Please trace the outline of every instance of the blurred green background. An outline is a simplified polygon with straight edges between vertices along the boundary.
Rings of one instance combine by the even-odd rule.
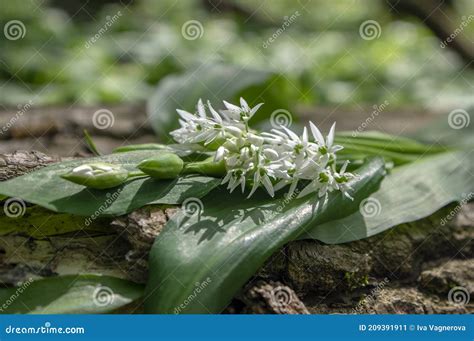
[[[473,105],[474,65],[451,49],[440,47],[441,41],[419,18],[391,7],[389,1],[359,0],[212,1],[139,0],[135,1],[1,1],[0,22],[4,32],[0,37],[0,108],[7,108],[30,102],[37,106],[52,105],[90,105],[142,101],[148,98],[159,81],[168,75],[182,72],[198,63],[221,62],[279,72],[289,81],[290,91],[285,92],[291,102],[314,106],[323,105],[347,107],[376,105],[388,100],[392,109],[403,106],[441,109]],[[453,12],[444,19],[454,28],[467,20],[461,36],[473,38],[474,22],[469,20],[474,11],[474,0],[450,1]],[[359,31],[362,23],[372,19],[381,26],[374,39],[363,39]],[[8,40],[7,26],[12,20],[21,22],[20,35]],[[197,38],[187,39],[186,25],[191,19],[196,24]],[[268,41],[279,32],[273,42]]]

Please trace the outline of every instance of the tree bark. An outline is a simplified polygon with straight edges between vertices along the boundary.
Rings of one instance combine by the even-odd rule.
[[[449,224],[441,225],[439,221],[453,209],[449,206],[429,217],[416,222],[401,225],[378,235],[363,240],[340,245],[327,245],[314,240],[295,241],[288,244],[268,260],[264,267],[247,284],[243,291],[237,295],[225,312],[230,313],[465,313],[474,313],[473,303],[457,304],[449,296],[452,287],[462,287],[470,296],[474,294],[474,204],[467,204]],[[0,284],[12,286],[27,279],[78,273],[94,272],[144,283],[147,278],[148,254],[154,240],[169,219],[178,209],[151,204],[122,217],[100,219],[85,227],[83,218],[49,211],[35,206],[29,207],[21,219],[14,221],[5,215],[0,218]],[[19,175],[58,160],[36,153],[19,152],[0,156],[15,168],[0,168],[0,176],[10,177],[18,170]]]

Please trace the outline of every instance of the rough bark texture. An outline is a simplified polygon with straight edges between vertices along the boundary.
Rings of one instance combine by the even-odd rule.
[[[474,241],[474,203],[466,206],[449,224],[442,226],[440,222],[453,208],[448,207],[429,217],[413,223],[401,225],[379,235],[360,241],[339,245],[328,245],[312,240],[291,242],[277,252],[235,298],[225,312],[230,313],[429,313],[443,312],[458,313],[474,312],[472,301],[462,298],[473,295]],[[99,219],[86,226],[83,218],[48,211],[35,206],[29,207],[19,220],[0,215],[0,285],[12,286],[30,277],[34,278],[86,272],[95,272],[144,283],[147,277],[147,265],[148,253],[154,239],[177,208],[155,205],[142,208],[126,216],[110,219]],[[142,105],[125,105],[106,108],[114,114],[114,124],[107,129],[97,129],[93,123],[93,115],[99,108],[70,108],[66,116],[63,109],[49,109],[33,108],[19,117],[7,134],[1,135],[0,160],[0,180],[5,180],[59,160],[63,156],[84,155],[88,153],[82,138],[82,128],[87,128],[101,151],[108,152],[123,144],[154,142],[155,138],[147,122]],[[435,116],[427,112],[415,114],[411,111],[392,113],[383,111],[373,123],[375,130],[382,121],[385,132],[396,133],[415,131]],[[355,130],[367,117],[367,111],[335,112],[330,108],[320,108],[302,115],[320,122],[323,129],[336,119],[341,130]],[[16,111],[2,111],[0,115],[0,125],[11,121]],[[37,149],[60,157],[50,157],[38,152],[13,152],[17,149]]]
[[[453,207],[448,207],[425,219],[400,226],[368,239],[340,245],[328,245],[312,240],[291,242],[275,254],[226,309],[226,313],[267,313],[290,314],[325,313],[474,313],[474,306],[469,299],[474,293],[474,204],[467,204],[449,224],[442,225],[440,221]],[[11,219],[5,216],[0,218],[0,283],[11,286],[26,279],[85,272],[96,272],[144,283],[147,277],[147,257],[154,239],[177,209],[155,205],[142,208],[123,217],[99,220],[85,228],[82,218],[50,212],[36,207],[28,208],[16,233],[8,229]],[[22,170],[45,166],[44,157],[40,157],[36,163],[22,153],[1,156]],[[41,223],[40,217],[49,224]]]

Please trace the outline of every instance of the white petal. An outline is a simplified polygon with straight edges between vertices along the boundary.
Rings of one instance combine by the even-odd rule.
[[[237,137],[241,136],[242,134],[242,130],[239,128],[238,127],[229,125],[225,127],[226,131],[227,131],[233,135]]]
[[[206,113],[204,105],[201,99],[199,99],[197,105],[197,110],[199,114],[200,117],[202,118],[206,118]]]
[[[262,182],[265,188],[271,197],[274,197],[274,191],[272,183],[270,179],[267,175],[264,175],[262,179]]]
[[[254,181],[251,191],[247,197],[248,198],[250,198],[256,190],[258,188],[259,182],[257,181],[255,181],[256,175],[257,177],[258,172],[256,172],[254,176]]]
[[[222,184],[224,184],[228,182],[232,176],[232,173],[230,172],[228,172],[221,183]]]
[[[218,162],[222,160],[226,151],[226,149],[222,146],[220,146],[217,150],[214,159],[215,162]]]
[[[334,122],[327,137],[327,146],[330,148],[332,145],[334,140],[335,130],[336,122]]]
[[[282,129],[290,136],[293,141],[298,141],[300,140],[298,136],[299,135],[297,135],[292,131],[286,127],[285,126],[281,126]]]
[[[281,156],[275,150],[270,148],[265,148],[263,152],[266,158],[270,159],[271,160],[276,160]]]
[[[245,186],[246,180],[245,182],[245,178],[242,174],[241,180],[240,178],[241,184],[241,190],[243,194],[245,190]]]
[[[192,114],[186,111],[180,109],[176,109],[176,110],[181,117],[186,121],[192,121],[196,119],[196,117]]]
[[[341,174],[343,175],[344,174],[349,163],[349,161],[345,161],[345,162],[341,168],[340,173]]]
[[[86,164],[85,164],[74,168],[72,171],[74,173],[80,173],[89,172],[93,170],[91,166]]]
[[[292,197],[296,188],[298,181],[299,180],[296,180],[292,182],[290,186],[289,193],[288,191],[287,197]]]
[[[239,112],[241,112],[241,108],[237,106],[232,104],[225,101],[223,101],[224,104],[227,109],[233,112],[241,113]]]
[[[300,198],[304,197],[309,194],[315,192],[317,189],[317,187],[314,181],[309,184],[299,193],[298,198]]]
[[[325,142],[323,136],[317,127],[311,122],[309,122],[311,131],[314,138],[319,144],[320,146],[325,145]]]
[[[274,185],[274,190],[277,191],[281,189],[287,185],[288,185],[288,181],[284,180],[282,180],[280,181]]]
[[[221,123],[222,123],[222,119],[220,115],[217,112],[212,106],[209,100],[208,102],[207,100],[207,104],[209,109],[211,113],[211,114],[216,121],[216,122]]]
[[[250,108],[247,102],[241,97],[240,99],[240,103],[243,110],[244,108],[244,111],[249,112],[250,112]]]
[[[305,146],[308,142],[308,134],[306,126],[305,128],[304,126],[302,138],[303,144],[305,144]]]
[[[260,103],[258,104],[251,109],[250,113],[250,117],[252,117],[256,112],[264,103]]]

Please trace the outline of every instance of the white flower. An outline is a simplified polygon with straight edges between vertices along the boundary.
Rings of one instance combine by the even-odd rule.
[[[334,144],[335,126],[334,123],[325,139],[314,123],[310,122],[310,130],[314,141],[310,141],[308,130],[305,126],[301,137],[283,125],[281,129],[273,129],[269,132],[258,133],[249,129],[248,122],[256,112],[262,104],[250,108],[247,102],[241,97],[239,106],[224,101],[225,110],[218,112],[207,102],[210,116],[207,115],[206,108],[200,99],[197,105],[197,116],[182,110],[177,110],[180,117],[181,128],[170,133],[178,143],[202,143],[206,145],[217,140],[220,145],[214,153],[214,161],[219,162],[224,161],[227,173],[222,182],[232,192],[239,186],[243,193],[247,185],[251,186],[249,197],[261,186],[273,197],[276,191],[284,187],[289,187],[288,195],[292,196],[300,182],[307,184],[299,194],[300,197],[316,192],[318,197],[327,197],[328,193],[337,190],[341,191],[346,197],[350,198],[348,181],[354,178],[353,174],[346,172],[347,162],[337,172],[336,167],[336,153],[343,147]]]

